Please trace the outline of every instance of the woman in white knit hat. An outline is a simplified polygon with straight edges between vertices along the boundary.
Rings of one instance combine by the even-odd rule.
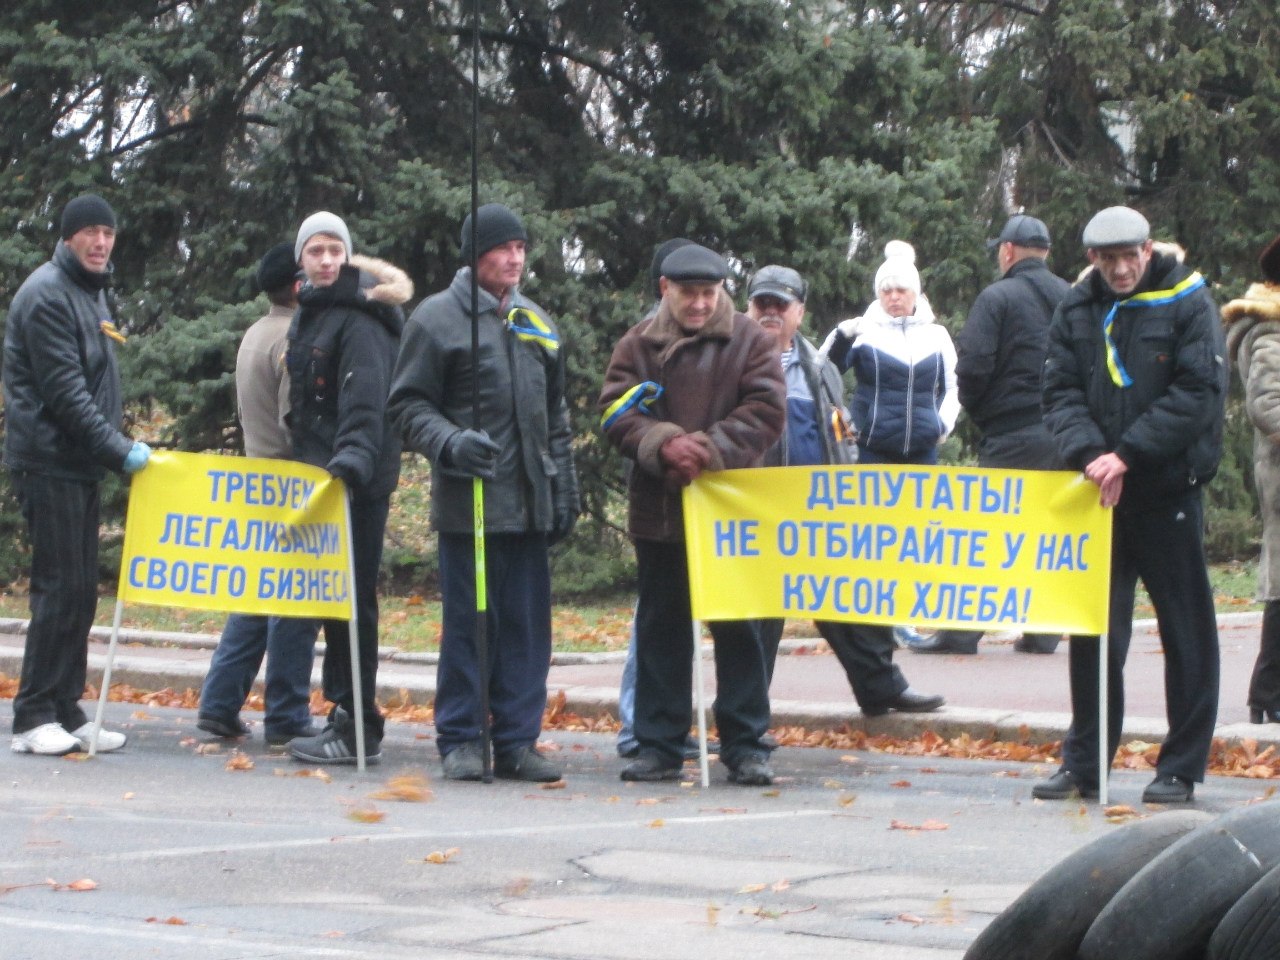
[[[947,330],[937,322],[922,289],[913,246],[902,240],[892,240],[885,246],[885,260],[874,277],[876,299],[862,316],[840,322],[823,348],[842,373],[852,368],[856,378],[851,410],[858,433],[859,463],[936,464],[938,446],[953,430],[960,407],[955,379],[956,351]]]

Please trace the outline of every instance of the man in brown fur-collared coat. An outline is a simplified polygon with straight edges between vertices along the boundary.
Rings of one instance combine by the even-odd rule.
[[[1220,312],[1226,329],[1227,352],[1245,387],[1245,410],[1254,428],[1254,469],[1263,522],[1263,543],[1258,575],[1258,599],[1265,601],[1260,647],[1248,694],[1252,722],[1280,722],[1280,235],[1263,252],[1259,261],[1265,281],[1253,284],[1242,298],[1229,302]]]
[[[785,421],[785,388],[775,343],[754,321],[734,310],[723,285],[729,269],[721,255],[692,243],[669,254],[661,266],[661,301],[656,314],[631,328],[614,348],[599,401],[604,434],[635,466],[629,481],[629,530],[636,548],[639,586],[635,619],[637,667],[634,731],[641,749],[621,773],[622,780],[649,781],[676,779],[681,774],[683,746],[691,724],[693,637],[680,491],[705,471],[756,466],[780,435]],[[733,782],[752,786],[772,783],[768,746],[763,741],[770,720],[766,666],[754,621],[711,623],[717,676],[716,721],[720,739],[720,754]]]

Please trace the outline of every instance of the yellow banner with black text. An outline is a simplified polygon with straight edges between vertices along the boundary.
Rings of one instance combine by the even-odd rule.
[[[281,460],[158,451],[131,482],[118,594],[126,602],[232,612],[350,620],[353,608],[345,486],[318,467]]]
[[[869,465],[732,470],[704,474],[684,490],[683,503],[693,616],[701,621],[771,617],[976,629],[1097,634],[1107,630],[1112,511],[1100,507],[1098,488],[1077,473],[948,467]]]

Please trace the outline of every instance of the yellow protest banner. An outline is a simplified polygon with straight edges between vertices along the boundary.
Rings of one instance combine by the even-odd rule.
[[[289,461],[158,451],[131,481],[118,595],[121,601],[219,611],[341,619],[351,619],[353,605],[344,486],[322,469]]]
[[[731,470],[705,474],[684,490],[683,501],[693,614],[699,620],[787,617],[834,621],[1081,633],[1106,632],[1110,567],[1111,511],[1100,507],[1098,488],[1077,473],[942,467],[868,465]]]

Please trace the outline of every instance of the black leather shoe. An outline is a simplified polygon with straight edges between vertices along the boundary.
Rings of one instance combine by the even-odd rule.
[[[1193,796],[1195,784],[1175,775],[1159,775],[1143,790],[1142,799],[1143,803],[1175,803],[1190,802]]]
[[[730,782],[741,785],[752,786],[762,786],[771,785],[774,781],[775,774],[769,764],[767,754],[753,752],[745,755],[736,766],[730,770],[728,778]]]
[[[250,734],[252,728],[237,716],[227,720],[210,716],[198,716],[197,723],[197,728],[222,739],[236,739]]]
[[[1058,637],[1039,635],[1032,636],[1022,635],[1014,642],[1013,647],[1016,652],[1031,654],[1039,654],[1046,655],[1054,653],[1060,641]]]
[[[669,760],[655,750],[642,748],[637,757],[624,767],[619,777],[624,781],[651,782],[680,779],[682,771],[682,762]]]
[[[1280,723],[1280,709],[1258,708],[1250,707],[1250,722],[1254,724],[1273,723]]]
[[[920,693],[908,687],[895,697],[883,703],[861,708],[863,715],[867,717],[881,716],[892,710],[915,713],[924,712],[930,712],[939,708],[945,704],[945,699],[940,695],[929,695]]]
[[[1082,799],[1094,799],[1098,797],[1099,792],[1097,787],[1081,779],[1065,767],[1052,777],[1033,786],[1032,791],[1033,798],[1043,800],[1063,800],[1078,796]]]
[[[977,641],[970,644],[955,643],[940,632],[927,637],[922,637],[918,641],[906,640],[907,649],[915,653],[930,654],[950,654],[973,655],[977,653]]]

